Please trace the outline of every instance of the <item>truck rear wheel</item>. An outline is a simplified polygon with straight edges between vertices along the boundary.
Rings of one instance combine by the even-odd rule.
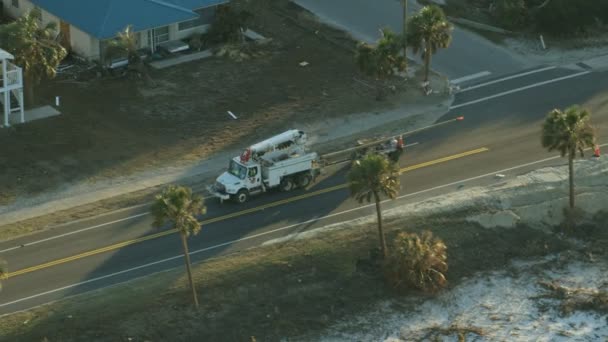
[[[312,177],[310,174],[306,173],[307,174],[302,174],[298,176],[297,181],[299,187],[304,188],[308,186],[311,182],[312,181]]]
[[[288,177],[286,177],[281,180],[280,189],[285,192],[290,191],[294,189],[294,183],[292,179]]]
[[[247,190],[241,189],[243,190],[239,190],[236,195],[233,196],[233,200],[238,203],[245,203],[248,199],[249,198],[249,194]]]

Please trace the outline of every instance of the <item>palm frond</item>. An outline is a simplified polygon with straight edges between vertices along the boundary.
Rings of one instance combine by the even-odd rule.
[[[205,214],[206,210],[203,200],[200,196],[192,194],[192,190],[186,187],[174,186],[168,186],[161,194],[157,195],[151,209],[154,220],[153,221],[153,227],[160,227],[168,223],[175,229],[186,236],[198,234],[202,228],[197,218],[198,215]]]

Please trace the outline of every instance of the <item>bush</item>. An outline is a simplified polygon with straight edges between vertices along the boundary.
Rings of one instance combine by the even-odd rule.
[[[198,33],[194,33],[189,37],[188,42],[189,46],[193,49],[199,51],[202,49],[203,45],[203,38],[202,34]]]
[[[396,237],[394,241],[388,257],[385,261],[384,268],[385,277],[388,283],[393,287],[397,289],[415,288],[425,291],[434,292],[446,286],[447,282],[445,274],[448,268],[447,261],[447,248],[443,241],[434,237],[430,231],[425,231],[420,235],[413,233],[401,233]]]
[[[212,44],[232,42],[238,42],[241,38],[241,28],[245,28],[247,23],[251,18],[251,12],[236,9],[228,5],[217,7],[215,18],[206,34],[207,41]]]
[[[544,6],[532,8],[534,19],[536,23],[536,27],[539,31],[558,36],[567,36],[578,35],[588,33],[589,29],[600,23],[608,24],[608,2],[604,0],[551,0]]]
[[[496,0],[494,4],[494,10],[493,14],[496,18],[501,26],[511,29],[517,29],[525,27],[528,21],[528,12],[525,0]]]

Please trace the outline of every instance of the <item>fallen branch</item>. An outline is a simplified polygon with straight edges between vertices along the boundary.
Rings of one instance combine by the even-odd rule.
[[[538,284],[550,292],[538,297],[553,298],[561,300],[560,310],[562,314],[569,314],[575,311],[583,310],[584,311],[595,311],[603,314],[608,313],[608,292],[596,289],[582,288],[572,288],[561,285],[555,282],[539,281]]]
[[[474,334],[480,336],[486,335],[482,329],[477,327],[467,326],[452,325],[447,328],[437,327],[439,326],[428,328],[428,332],[420,339],[425,341],[430,340],[438,340],[440,336],[450,336],[455,335],[458,337],[458,341],[466,341],[466,335],[470,334]]]

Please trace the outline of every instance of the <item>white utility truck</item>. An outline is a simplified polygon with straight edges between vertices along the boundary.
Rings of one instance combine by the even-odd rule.
[[[239,203],[245,203],[251,195],[262,193],[275,188],[285,192],[300,187],[305,187],[309,185],[318,171],[319,158],[316,152],[307,152],[306,147],[307,136],[304,132],[293,129],[253,145],[248,148],[239,156],[230,159],[228,170],[217,178],[215,184],[207,188],[210,193],[221,200],[231,199]]]

